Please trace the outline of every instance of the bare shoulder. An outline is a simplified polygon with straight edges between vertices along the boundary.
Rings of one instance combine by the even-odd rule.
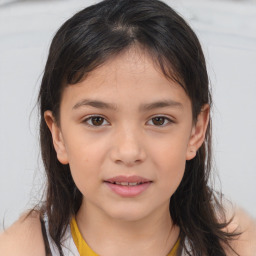
[[[0,235],[0,255],[11,256],[17,255],[22,256],[45,256],[45,252],[42,233],[41,230],[40,216],[38,212],[34,211],[29,215],[27,217],[27,212],[22,215],[17,221]]]
[[[240,233],[240,235],[234,240],[231,243],[232,248],[238,253],[238,255],[244,256],[252,256],[256,255],[256,219],[251,216],[244,210],[240,208],[236,207],[231,212],[229,209],[229,214],[232,214],[234,218],[231,222],[228,227],[228,231],[231,232],[236,230],[236,231]],[[227,250],[227,255],[230,256],[237,255],[233,252],[231,250]]]

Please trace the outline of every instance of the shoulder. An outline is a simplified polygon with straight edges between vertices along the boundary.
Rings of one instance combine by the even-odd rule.
[[[249,256],[256,255],[256,219],[251,216],[244,210],[240,208],[237,207],[231,211],[230,209],[228,212],[230,217],[232,213],[233,218],[227,228],[228,232],[232,232],[235,231],[241,234],[231,242],[231,246],[238,254],[239,255],[244,256]],[[233,252],[231,250],[227,249],[227,255],[230,256],[237,255]]]
[[[27,212],[23,214],[17,221],[0,235],[0,255],[11,256],[17,255],[22,256],[44,256],[45,252],[43,238],[41,230],[40,214],[36,211],[34,211],[29,214]]]

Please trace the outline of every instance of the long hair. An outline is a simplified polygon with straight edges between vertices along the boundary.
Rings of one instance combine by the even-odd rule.
[[[141,47],[147,51],[166,77],[176,81],[184,88],[192,103],[192,112],[194,123],[204,104],[211,104],[211,97],[205,59],[198,38],[185,21],[171,8],[159,0],[106,0],[82,10],[65,22],[57,32],[52,41],[42,81],[38,99],[40,107],[41,119],[40,125],[41,153],[47,177],[46,194],[45,202],[41,205],[40,212],[48,214],[49,224],[49,233],[59,249],[60,255],[64,255],[61,248],[62,239],[72,216],[77,213],[82,201],[82,195],[76,186],[72,178],[69,165],[62,165],[57,159],[50,132],[44,119],[45,110],[51,110],[58,124],[61,95],[65,86],[75,84],[85,78],[87,74],[113,57],[135,45]],[[209,184],[209,180],[211,169],[211,120],[206,133],[205,141],[198,151],[196,157],[186,163],[184,176],[178,188],[170,200],[170,214],[175,224],[180,227],[180,246],[190,255],[213,255],[224,256],[225,254],[222,244],[229,245],[229,240],[236,235],[222,231],[229,223],[224,217],[222,223],[217,217],[217,211],[224,214],[224,209]]]

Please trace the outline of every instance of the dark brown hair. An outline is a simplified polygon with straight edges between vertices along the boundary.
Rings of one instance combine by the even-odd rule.
[[[155,0],[106,0],[89,7],[79,12],[63,24],[54,37],[50,49],[42,81],[38,101],[39,99],[41,118],[40,128],[41,148],[42,156],[47,176],[46,199],[40,207],[41,213],[47,212],[49,220],[49,231],[62,256],[61,241],[72,216],[77,213],[82,201],[82,194],[77,188],[71,176],[69,165],[62,165],[58,160],[53,146],[51,134],[44,119],[45,110],[51,110],[58,123],[59,117],[59,110],[62,92],[65,86],[79,82],[90,72],[112,57],[126,50],[133,45],[141,47],[147,51],[166,77],[175,80],[184,88],[192,103],[193,118],[195,122],[204,104],[211,104],[211,98],[205,60],[198,38],[185,21],[171,8],[162,2]],[[210,121],[206,134],[205,140],[194,159],[187,161],[184,176],[178,188],[170,200],[170,213],[173,220],[180,228],[180,245],[189,255],[224,256],[225,254],[222,244],[228,245],[235,234],[226,233],[224,228],[228,225],[221,202],[209,185],[209,180],[211,169],[211,123]],[[223,214],[222,223],[216,216]]]

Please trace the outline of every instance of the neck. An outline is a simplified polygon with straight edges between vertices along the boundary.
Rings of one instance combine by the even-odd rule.
[[[172,220],[169,213],[169,207],[165,206],[153,213],[139,220],[122,220],[113,218],[104,214],[100,211],[89,206],[88,202],[83,201],[76,217],[79,229],[84,239],[92,249],[100,255],[108,256],[109,255],[113,256],[122,254],[123,256],[130,255],[161,255],[166,256],[174,245],[178,238],[179,234],[179,228],[173,224]]]

